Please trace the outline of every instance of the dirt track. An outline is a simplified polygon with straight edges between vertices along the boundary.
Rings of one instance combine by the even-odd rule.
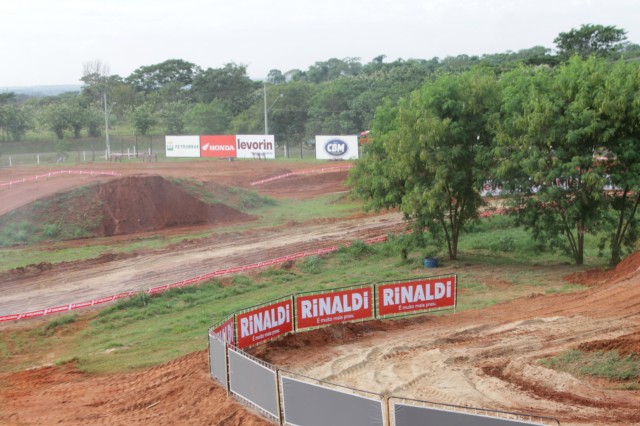
[[[590,290],[575,294],[545,296],[535,295],[486,309],[408,321],[376,322],[331,328],[291,336],[257,349],[259,355],[275,364],[322,379],[370,390],[432,401],[533,413],[560,419],[563,425],[640,425],[640,391],[614,390],[615,383],[580,379],[544,368],[536,360],[580,345],[636,351],[640,344],[640,255],[636,254],[612,273],[573,277],[576,281],[591,284]],[[206,353],[198,352],[154,368],[134,373],[92,377],[77,371],[73,365],[37,369],[0,377],[0,424],[206,424],[249,425],[268,424],[232,401],[207,377]],[[315,247],[340,241],[386,233],[385,226],[397,226],[397,215],[330,223],[298,224],[279,229],[263,230],[175,247],[175,251],[141,254],[135,257],[94,264],[67,265],[1,284],[0,313],[54,305],[59,301],[72,302],[100,295],[103,287],[114,293],[116,284],[128,289],[135,283],[145,282],[138,289],[175,281],[226,266],[256,262],[301,249],[306,243]],[[175,168],[167,164],[113,165],[114,170],[125,174],[148,173],[194,177],[245,186],[254,180],[284,172],[266,162],[197,162]],[[318,193],[340,190],[333,182],[298,177],[294,187],[286,190],[285,183],[273,183],[261,189],[274,195],[308,197]],[[483,272],[475,269],[487,283],[492,280],[491,266]],[[40,196],[47,194],[46,184],[31,188]],[[7,170],[0,170],[0,182],[7,180]],[[0,190],[0,205],[10,195]],[[460,264],[456,270],[442,272],[463,272],[467,266]],[[64,187],[83,183],[65,180]],[[60,190],[61,185],[52,183],[51,190]],[[30,174],[34,171],[18,169],[17,173]]]
[[[383,235],[390,229],[396,229],[401,222],[399,214],[352,219],[335,224],[328,223],[292,225],[286,228],[254,232],[244,235],[228,235],[198,242],[193,248],[186,244],[173,250],[141,254],[134,257],[102,263],[83,262],[47,269],[25,278],[14,275],[5,275],[0,282],[2,290],[0,294],[0,315],[25,312],[72,303],[85,301],[133,290],[144,290],[194,277],[218,270],[273,259],[300,251],[327,247],[349,241]]]

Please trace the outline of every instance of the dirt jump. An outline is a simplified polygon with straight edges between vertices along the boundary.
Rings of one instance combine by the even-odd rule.
[[[281,368],[323,380],[373,392],[441,403],[527,413],[558,419],[562,425],[640,425],[640,390],[624,390],[610,380],[581,378],[544,367],[538,360],[573,348],[588,351],[615,349],[622,355],[640,354],[640,253],[632,254],[613,270],[560,275],[550,266],[548,279],[585,284],[588,289],[574,293],[545,295],[537,293],[487,308],[433,316],[335,326],[288,336],[253,349],[251,353]],[[266,425],[271,423],[233,400],[209,377],[206,351],[199,351],[158,366],[129,373],[94,375],[81,372],[73,362],[0,375],[0,425],[122,425],[139,424]],[[335,220],[330,228],[321,223],[297,223],[284,227],[246,231],[151,252],[112,258],[23,268],[0,274],[0,315],[72,302],[124,290],[140,290],[222,267],[253,263],[309,247],[324,246],[403,230],[402,217],[396,213]],[[174,193],[172,203],[188,205],[191,216],[185,223],[176,221],[189,215],[172,216],[144,197],[146,186],[164,187],[167,178],[184,177],[253,189],[271,197],[310,198],[320,194],[346,191],[346,171],[294,176],[253,187],[252,182],[308,168],[308,164],[259,161],[216,162],[197,161],[181,163],[110,163],[108,171],[119,175],[65,175],[0,188],[0,215],[70,188],[100,182],[99,204],[110,212],[111,221],[100,224],[102,234],[111,238],[130,238],[143,232],[173,232],[178,227],[254,220],[226,207],[211,209]],[[460,264],[454,269],[444,266],[438,274],[473,272],[479,281],[495,288],[512,284],[495,279],[495,267]],[[37,168],[0,169],[0,182],[36,175]],[[140,201],[134,208],[118,201],[124,197]],[[12,327],[26,327],[22,324],[3,324],[0,332],[11,332]]]

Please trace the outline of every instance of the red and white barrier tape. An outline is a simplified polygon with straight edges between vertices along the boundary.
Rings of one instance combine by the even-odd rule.
[[[114,301],[123,298],[130,297],[143,292],[150,295],[159,294],[171,289],[182,287],[203,282],[215,277],[248,271],[306,257],[325,254],[337,251],[340,246],[331,246],[331,247],[307,251],[298,252],[293,254],[252,264],[217,270],[200,276],[190,278],[170,284],[154,287],[144,291],[129,291],[84,302],[74,303],[22,313],[0,316],[0,322],[4,322],[32,318],[94,306]],[[387,236],[380,236],[363,241],[367,244],[372,244],[382,242],[387,240]]]
[[[347,170],[351,169],[354,166],[349,164],[349,165],[329,167],[292,172],[285,174],[257,181],[250,183],[251,186],[254,186],[293,176],[302,175],[316,174],[333,172]]]
[[[69,175],[93,175],[97,176],[101,175],[118,176],[121,174],[111,171],[96,171],[92,170],[88,171],[82,170],[62,170],[58,171],[54,171],[39,175],[12,180],[5,182],[0,182],[0,187],[12,186],[17,184],[29,182],[34,182],[45,178],[49,178],[53,176],[66,174]]]

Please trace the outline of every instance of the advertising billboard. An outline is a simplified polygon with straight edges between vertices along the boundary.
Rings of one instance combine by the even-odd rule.
[[[292,298],[288,298],[284,300],[263,305],[236,315],[236,346],[241,349],[263,343],[293,331],[293,305]]]
[[[201,157],[232,158],[236,157],[235,135],[200,135],[200,143]]]
[[[456,287],[457,281],[455,275],[429,278],[424,278],[398,282],[378,284],[376,288],[377,300],[378,318],[399,315],[408,315],[430,310],[456,306]]]
[[[333,324],[363,320],[374,320],[374,298],[372,286],[363,287],[335,290],[325,293],[297,295],[295,299],[296,307],[296,330],[308,328],[315,328]]]
[[[182,136],[168,135],[165,137],[166,153],[166,157],[183,157],[200,158],[200,136]]]
[[[236,148],[237,158],[258,158],[275,159],[275,140],[274,135],[235,135],[236,143]]]
[[[337,160],[344,160],[357,159],[359,155],[358,146],[358,135],[350,135],[346,136],[316,136],[316,159]]]
[[[223,341],[227,343],[235,344],[234,331],[234,317],[232,314],[228,319],[219,325],[215,328],[211,330],[211,335],[217,336],[219,338]]]

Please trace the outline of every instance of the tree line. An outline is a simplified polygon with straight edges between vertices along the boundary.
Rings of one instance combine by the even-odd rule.
[[[619,60],[612,61],[604,55],[585,52],[574,56],[557,66],[521,66],[505,72],[479,65],[461,73],[435,75],[409,96],[396,102],[388,101],[378,108],[372,123],[372,141],[349,176],[356,195],[365,200],[369,209],[399,208],[413,224],[416,236],[430,235],[432,240],[446,248],[451,259],[457,259],[459,238],[478,217],[485,203],[479,192],[486,180],[498,181],[510,193],[509,206],[519,225],[529,229],[539,249],[558,249],[571,256],[578,265],[584,262],[585,235],[601,236],[601,250],[608,248],[610,264],[616,265],[625,254],[634,249],[639,229],[636,214],[640,201],[640,62]]]
[[[271,70],[265,81],[256,81],[247,76],[247,66],[231,63],[219,68],[203,69],[197,65],[180,59],[171,59],[158,64],[142,66],[126,77],[110,74],[108,65],[98,61],[84,64],[81,80],[83,84],[80,92],[37,98],[27,98],[11,93],[0,94],[0,141],[22,141],[29,132],[50,132],[58,139],[75,139],[83,136],[100,137],[105,131],[105,114],[109,117],[109,125],[129,129],[138,136],[158,132],[168,134],[217,134],[262,133],[264,129],[265,90],[269,121],[269,133],[274,133],[279,141],[297,144],[318,134],[355,134],[369,128],[377,108],[387,102],[397,102],[422,86],[425,81],[441,75],[455,75],[477,67],[492,69],[499,75],[522,66],[530,67],[543,66],[555,68],[575,54],[585,57],[592,54],[611,59],[631,59],[640,57],[640,46],[627,42],[625,31],[615,27],[589,24],[558,35],[555,50],[539,46],[518,51],[478,56],[461,55],[444,58],[397,60],[389,63],[383,54],[364,64],[357,58],[332,59],[317,62],[305,70]]]

